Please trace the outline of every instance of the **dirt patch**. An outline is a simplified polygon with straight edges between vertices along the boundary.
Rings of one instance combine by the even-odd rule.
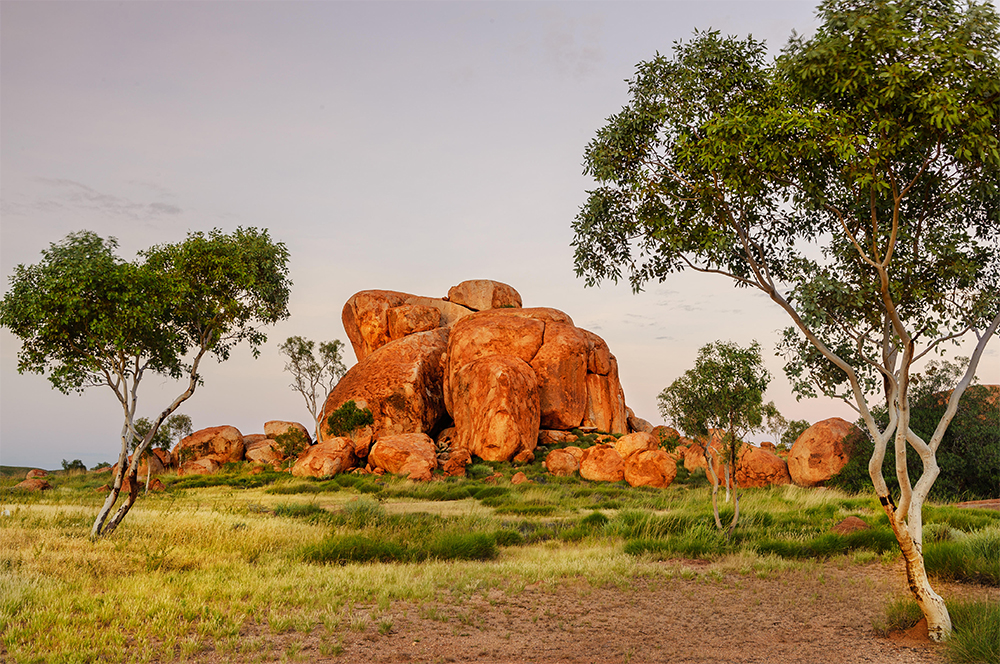
[[[493,590],[461,596],[442,595],[435,600],[418,603],[396,602],[381,612],[373,607],[355,607],[343,615],[335,636],[319,625],[308,635],[271,635],[263,629],[245,637],[266,638],[273,657],[258,651],[252,661],[297,661],[350,663],[469,662],[581,664],[645,662],[779,664],[823,662],[829,664],[927,664],[943,662],[938,647],[912,634],[896,640],[875,636],[871,623],[886,603],[906,590],[902,570],[879,565],[838,567],[832,564],[763,576],[707,569],[702,560],[691,566],[672,561],[664,564],[676,572],[672,578],[639,578],[627,587],[593,587],[581,580],[541,584],[510,592]],[[944,597],[977,597],[1000,602],[1000,589],[936,582],[935,587]],[[242,661],[230,653],[202,653],[202,662]],[[340,654],[329,651],[333,642]]]
[[[985,500],[968,501],[954,504],[956,507],[1000,510],[1000,499],[989,499]]]

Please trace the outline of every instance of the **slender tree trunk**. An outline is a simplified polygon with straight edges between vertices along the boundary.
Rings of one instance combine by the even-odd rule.
[[[937,643],[944,640],[951,634],[952,626],[950,616],[944,601],[931,587],[926,572],[920,543],[914,540],[906,526],[897,519],[897,508],[889,495],[879,497],[903,555],[908,585],[927,622],[929,638]],[[920,506],[913,506],[911,510],[920,510]]]
[[[721,521],[718,505],[718,497],[719,479],[714,469],[714,462],[713,455],[711,451],[710,444],[706,444],[705,449],[705,455],[707,471],[712,483],[712,503],[715,522],[718,530],[722,531],[723,527]]]

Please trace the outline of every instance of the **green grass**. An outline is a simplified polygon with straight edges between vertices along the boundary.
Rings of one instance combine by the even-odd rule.
[[[1000,526],[994,525],[973,533],[963,535],[956,539],[926,543],[924,550],[925,567],[930,575],[952,580],[1000,586]]]
[[[320,647],[331,655],[343,650],[340,634],[363,617],[371,633],[384,630],[378,615],[352,609],[400,600],[419,603],[446,591],[456,598],[493,588],[513,593],[531,583],[575,580],[626,587],[638,576],[670,575],[675,566],[655,564],[662,560],[700,558],[718,567],[777,574],[833,558],[839,566],[899,556],[880,506],[871,497],[788,487],[741,491],[741,522],[731,539],[716,531],[707,489],[700,474],[686,474],[666,491],[545,476],[537,462],[521,467],[533,482],[511,486],[512,465],[482,462],[478,478],[446,478],[419,484],[395,477],[349,474],[321,480],[293,478],[286,473],[249,474],[249,466],[234,465],[213,476],[165,477],[166,492],[142,495],[116,535],[92,543],[88,538],[90,524],[105,496],[94,489],[110,480],[109,474],[51,474],[52,490],[36,495],[10,491],[19,477],[0,478],[0,636],[12,661],[173,661],[239,641],[249,626],[264,626],[272,634],[308,634],[319,625],[330,624]],[[997,562],[1000,557],[1000,513],[929,506],[925,553],[930,574],[963,582],[997,584]],[[844,536],[831,534],[830,529],[851,514],[866,520],[873,528]],[[483,480],[499,470],[505,478],[490,484]],[[727,523],[733,506],[722,503],[722,517]]]
[[[945,657],[948,661],[957,664],[992,664],[1000,661],[1000,605],[995,602],[955,600],[945,602],[954,627],[952,635],[944,644]],[[911,598],[893,600],[885,607],[884,614],[872,625],[877,635],[885,637],[893,632],[909,629],[918,623],[922,617],[920,609]]]

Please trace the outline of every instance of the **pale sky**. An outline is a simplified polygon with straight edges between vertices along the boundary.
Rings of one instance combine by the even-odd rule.
[[[587,289],[574,275],[571,224],[594,182],[582,174],[583,150],[607,117],[622,108],[634,67],[702,28],[766,40],[775,54],[793,31],[809,34],[815,27],[813,0],[630,2],[3,2],[0,8],[0,289],[18,263],[36,263],[47,246],[83,229],[118,238],[122,258],[154,244],[182,241],[190,230],[264,227],[291,251],[291,318],[273,328],[258,360],[244,347],[225,363],[204,366],[204,384],[182,408],[197,428],[231,424],[245,434],[260,433],[266,420],[311,421],[300,396],[292,391],[276,346],[290,335],[349,343],[339,316],[348,297],[363,289],[386,289],[439,298],[460,281],[483,278],[506,282],[519,291],[526,306],[553,306],[604,338],[618,359],[627,403],[641,417],[660,424],[655,396],[693,364],[698,348],[714,340],[761,341],[773,379],[768,395],[788,419],[856,418],[846,405],[828,400],[794,401],[772,348],[788,318],[764,298],[707,275],[682,275],[634,296],[626,284]],[[63,460],[81,459],[88,467],[117,457],[122,409],[109,389],[92,388],[82,396],[57,393],[43,376],[16,373],[17,339],[4,329],[0,334],[0,464],[54,468]],[[182,391],[180,384],[148,375],[140,392],[139,415],[153,416]],[[994,342],[977,373],[984,382],[1000,383],[1000,355]]]

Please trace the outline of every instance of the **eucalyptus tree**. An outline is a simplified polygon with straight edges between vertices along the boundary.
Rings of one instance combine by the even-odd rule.
[[[705,440],[706,469],[712,483],[712,504],[717,529],[723,530],[717,500],[719,481],[715,468],[712,434],[713,430],[722,431],[723,471],[728,492],[730,483],[733,489],[734,513],[726,534],[730,536],[738,523],[740,513],[738,488],[736,477],[739,449],[742,439],[760,427],[772,404],[763,404],[763,395],[770,380],[770,374],[763,366],[760,345],[755,341],[746,349],[733,343],[713,342],[700,348],[694,366],[658,395],[658,403],[661,414],[690,437],[699,437]]]
[[[137,499],[137,467],[165,421],[203,382],[199,367],[207,354],[224,362],[235,345],[247,341],[256,357],[266,338],[260,327],[286,318],[290,284],[287,275],[288,253],[283,244],[273,242],[266,231],[239,228],[233,234],[193,232],[182,242],[151,247],[131,263],[116,256],[117,242],[86,231],[71,234],[42,252],[42,260],[33,265],[18,265],[10,279],[10,289],[0,304],[0,323],[21,339],[18,371],[45,374],[55,388],[67,394],[93,387],[110,388],[123,409],[123,419],[118,467],[110,493],[91,527],[92,538],[112,533]],[[185,381],[183,391],[153,419],[144,436],[137,436],[135,417],[140,384],[147,372]],[[130,490],[114,515],[109,518],[127,476]],[[130,464],[127,455],[136,437],[139,441]]]
[[[818,8],[819,28],[808,38],[793,35],[779,57],[769,61],[762,42],[706,32],[637,67],[628,104],[602,127],[585,152],[585,172],[599,181],[574,222],[575,268],[589,285],[626,275],[634,288],[686,269],[728,278],[738,286],[760,291],[789,315],[792,324],[784,339],[788,373],[801,394],[819,391],[844,397],[858,412],[875,444],[868,471],[905,559],[908,582],[936,641],[947,637],[952,627],[946,606],[927,581],[922,554],[922,505],[939,471],[935,454],[985,349],[1000,323],[1000,35],[996,10],[989,2],[942,0],[825,0]],[[948,405],[929,438],[917,436],[909,425],[910,379],[916,362],[966,338],[972,346],[970,363],[949,394]],[[880,469],[890,443],[894,454],[899,494],[892,496]],[[915,449],[922,463],[918,480],[911,481],[905,450]],[[890,414],[884,427],[872,416],[872,407],[883,400]]]
[[[320,342],[318,358],[315,352],[316,342],[298,336],[292,336],[279,346],[279,351],[289,358],[284,369],[290,373],[294,381],[290,387],[302,396],[314,422],[314,440],[319,442],[321,422],[326,398],[346,372],[346,367],[342,359],[344,344],[338,339],[328,342]]]

